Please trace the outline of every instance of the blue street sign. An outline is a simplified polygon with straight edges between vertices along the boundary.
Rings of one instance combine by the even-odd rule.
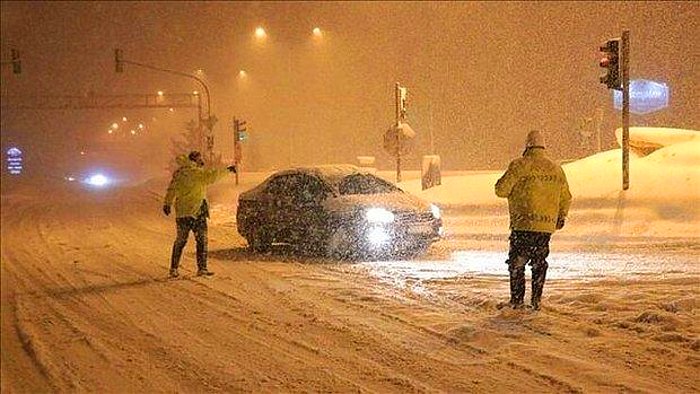
[[[630,112],[636,114],[648,114],[666,108],[669,104],[669,89],[666,84],[648,80],[632,80],[630,83]],[[613,90],[613,101],[614,107],[618,110],[622,110],[622,92],[617,90]]]

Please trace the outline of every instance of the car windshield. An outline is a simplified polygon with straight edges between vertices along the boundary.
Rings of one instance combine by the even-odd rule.
[[[398,188],[385,180],[369,174],[354,174],[344,177],[339,185],[339,191],[341,195],[370,194],[389,193],[402,191]]]

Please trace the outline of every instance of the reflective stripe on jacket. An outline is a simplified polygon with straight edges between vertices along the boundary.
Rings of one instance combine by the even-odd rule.
[[[176,217],[198,217],[203,202],[206,198],[207,187],[229,173],[227,169],[207,168],[203,168],[198,166],[185,155],[176,158],[177,163],[180,167],[174,172],[166,193],[164,200],[164,204],[170,206],[175,202],[175,207]]]
[[[495,193],[499,197],[508,199],[511,230],[544,232],[549,233],[555,232],[558,218],[566,218],[572,199],[565,173],[561,167],[547,157],[543,148],[536,147],[527,149],[523,157],[511,162],[508,169],[495,185]]]

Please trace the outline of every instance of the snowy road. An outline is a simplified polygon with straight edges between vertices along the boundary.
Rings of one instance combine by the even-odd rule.
[[[699,391],[698,280],[696,247],[639,249],[631,271],[624,254],[590,254],[555,249],[543,311],[536,313],[496,308],[508,293],[501,240],[493,243],[497,247],[476,251],[455,238],[435,245],[425,259],[395,262],[342,263],[281,253],[258,257],[249,253],[230,222],[215,220],[210,230],[210,267],[218,274],[209,280],[193,277],[193,245],[187,247],[183,263],[184,279],[165,279],[174,228],[171,218],[162,217],[157,199],[140,189],[115,190],[112,194],[79,193],[69,187],[4,194],[2,202],[2,392],[160,392],[257,391],[394,392],[690,392]],[[665,274],[648,275],[660,266]]]

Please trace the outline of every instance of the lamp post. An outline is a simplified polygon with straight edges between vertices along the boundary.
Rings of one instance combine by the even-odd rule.
[[[171,74],[186,77],[194,80],[200,84],[204,90],[206,98],[207,108],[207,121],[203,122],[201,110],[199,112],[198,121],[200,129],[201,130],[203,124],[207,127],[209,136],[211,136],[213,127],[211,113],[210,93],[207,85],[202,79],[194,75],[179,71],[159,67],[139,62],[124,59],[122,56],[122,51],[119,49],[115,49],[115,59],[117,72],[121,72],[123,68],[123,64],[129,64],[140,67]],[[211,145],[207,147],[207,154],[210,160],[213,156],[213,139]],[[200,151],[204,146],[204,139],[202,135],[200,138]],[[158,95],[162,95],[160,91]]]

